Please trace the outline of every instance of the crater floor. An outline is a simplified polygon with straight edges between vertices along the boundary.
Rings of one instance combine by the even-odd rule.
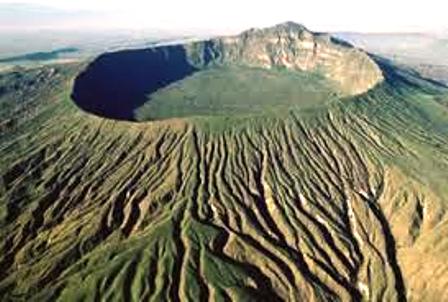
[[[204,116],[242,116],[265,115],[288,111],[288,110],[317,108],[332,101],[338,100],[334,87],[330,82],[321,76],[302,72],[293,72],[285,70],[267,70],[259,68],[233,67],[215,67],[198,72],[193,75],[159,90],[148,96],[148,101],[141,107],[136,110],[136,118],[141,121],[166,119],[170,118]]]

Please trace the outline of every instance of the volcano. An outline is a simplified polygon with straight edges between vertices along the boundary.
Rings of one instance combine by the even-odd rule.
[[[0,74],[0,245],[0,295],[3,301],[23,300],[52,301],[391,301],[447,301],[448,239],[447,207],[448,203],[448,88],[388,60],[367,53],[329,35],[311,32],[301,25],[289,22],[269,28],[248,30],[239,35],[182,44],[104,54],[89,62],[50,66]]]

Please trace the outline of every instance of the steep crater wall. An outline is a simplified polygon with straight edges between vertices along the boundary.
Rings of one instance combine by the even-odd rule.
[[[109,118],[123,120],[133,120],[135,110],[144,104],[148,99],[148,95],[172,83],[180,80],[194,73],[197,69],[188,61],[184,47],[180,46],[169,46],[142,50],[121,51],[114,53],[108,53],[100,56],[93,62],[76,78],[73,89],[72,98],[80,108],[90,113]]]
[[[320,73],[335,83],[340,91],[347,95],[357,95],[367,91],[383,80],[383,75],[381,70],[375,62],[364,52],[343,41],[334,38],[327,34],[312,33],[300,24],[288,22],[270,28],[249,30],[238,36],[221,38],[212,43],[213,51],[208,50],[204,53],[210,54],[221,53],[221,60],[228,64],[237,64],[255,67],[268,68],[283,68],[291,70]]]

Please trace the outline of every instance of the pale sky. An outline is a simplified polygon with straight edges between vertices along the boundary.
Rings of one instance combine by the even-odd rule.
[[[19,28],[90,29],[124,28],[135,29],[160,29],[173,30],[196,29],[215,32],[234,32],[252,27],[270,26],[285,21],[296,21],[315,31],[399,32],[423,32],[444,31],[448,29],[448,3],[444,0],[330,0],[223,0],[219,1],[205,0],[59,0],[0,0],[0,28]]]

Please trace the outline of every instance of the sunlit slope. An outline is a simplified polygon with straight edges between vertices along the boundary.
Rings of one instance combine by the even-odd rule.
[[[357,300],[404,301],[443,301],[447,299],[448,224],[446,220],[448,165],[448,100],[446,91],[385,63],[386,81],[369,92],[314,108],[293,108],[279,114],[202,117],[145,123],[131,123],[104,119],[82,112],[69,99],[71,83],[79,67],[67,66],[43,70],[44,80],[34,83],[31,90],[15,90],[16,85],[24,85],[24,78],[36,78],[36,72],[2,75],[2,84],[11,83],[1,97],[2,117],[0,142],[1,204],[0,295],[3,301],[31,299],[41,301],[103,300],[164,301],[313,301]]]

